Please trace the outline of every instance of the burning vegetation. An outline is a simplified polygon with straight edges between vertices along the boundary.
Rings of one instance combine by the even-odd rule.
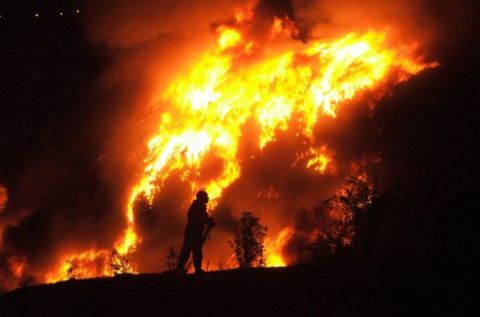
[[[423,63],[415,55],[415,45],[390,46],[387,40],[388,32],[371,30],[363,34],[349,33],[334,39],[311,40],[306,43],[299,41],[299,31],[288,16],[275,16],[267,34],[257,35],[253,29],[255,15],[252,8],[237,10],[234,20],[218,25],[215,29],[217,40],[216,46],[205,53],[190,71],[177,77],[157,99],[166,106],[161,114],[157,134],[150,139],[143,175],[133,189],[127,207],[128,228],[117,246],[121,254],[131,254],[141,239],[136,233],[134,204],[140,196],[151,204],[169,178],[175,177],[188,186],[191,193],[200,188],[205,188],[212,198],[212,210],[221,199],[223,191],[242,176],[242,163],[239,152],[241,143],[248,137],[251,144],[250,155],[261,155],[267,145],[278,141],[278,135],[286,131],[304,140],[300,151],[294,153],[296,159],[291,163],[291,167],[299,167],[321,174],[335,171],[334,151],[314,136],[314,130],[323,117],[335,118],[341,106],[357,94],[368,90],[376,93],[376,98],[380,98],[389,85],[404,81],[425,68],[434,67],[435,63]],[[270,250],[268,263],[285,263],[279,254]],[[337,216],[342,216],[342,210],[336,210]]]
[[[232,249],[224,242],[232,239],[236,221],[244,210],[252,210],[268,228],[261,226],[258,232],[260,242],[254,255],[245,254],[240,247],[234,247],[237,258],[245,258],[242,266],[249,267],[253,261],[270,266],[282,266],[302,261],[304,255],[314,249],[319,255],[335,252],[364,240],[363,233],[357,229],[363,214],[380,193],[366,166],[381,161],[375,158],[365,162],[345,157],[322,129],[324,125],[337,128],[337,118],[359,104],[371,104],[389,92],[389,88],[436,64],[424,61],[418,50],[418,43],[406,42],[391,38],[388,28],[353,31],[324,37],[307,36],[289,12],[273,12],[266,18],[258,13],[261,4],[254,2],[233,12],[233,18],[211,26],[216,41],[193,61],[190,68],[175,75],[168,84],[153,96],[152,106],[157,116],[156,131],[149,139],[143,170],[136,176],[124,209],[126,227],[110,247],[64,253],[56,264],[34,278],[39,282],[52,282],[73,278],[85,278],[164,269],[158,257],[148,260],[153,252],[160,253],[168,246],[179,241],[185,208],[197,190],[203,187],[211,197],[210,210],[213,217],[219,219],[218,239],[207,256],[212,258],[211,269],[234,267]],[[9,267],[13,280],[21,279],[28,264],[12,255]],[[178,196],[170,204],[168,193],[176,192]],[[0,186],[0,213],[5,199]],[[309,224],[299,222],[298,218],[305,214]],[[312,209],[319,200],[324,201]]]

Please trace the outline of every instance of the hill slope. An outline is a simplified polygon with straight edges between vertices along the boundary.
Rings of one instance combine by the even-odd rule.
[[[40,285],[17,290],[0,296],[0,316],[58,316],[183,316],[187,315],[208,316],[277,316],[281,315],[300,316],[337,316],[370,315],[394,316],[459,315],[462,309],[467,310],[467,292],[454,286],[461,280],[448,279],[448,272],[433,272],[426,270],[406,270],[400,275],[385,269],[352,265],[348,268],[337,268],[322,272],[313,267],[304,267],[240,270],[213,272],[200,276],[180,276],[169,273],[155,274],[126,275],[109,278],[61,282],[53,285]]]

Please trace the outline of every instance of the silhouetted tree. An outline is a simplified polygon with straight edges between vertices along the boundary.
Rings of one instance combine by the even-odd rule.
[[[234,242],[230,241],[230,245],[234,250],[237,261],[241,268],[249,268],[253,266],[264,266],[265,261],[264,256],[264,241],[268,227],[264,226],[259,223],[259,218],[255,217],[249,212],[244,212],[237,223],[234,235]]]
[[[347,188],[344,194],[340,196],[340,200],[350,211],[347,221],[347,226],[351,227],[353,232],[350,243],[350,248],[358,256],[363,257],[367,257],[371,255],[371,251],[373,240],[379,228],[380,215],[378,206],[380,199],[380,195],[378,185],[376,181],[370,184],[360,179],[351,179],[347,181]]]
[[[318,225],[319,233],[315,241],[310,246],[317,261],[321,261],[329,259],[335,256],[339,256],[347,254],[355,254],[359,256],[368,256],[370,253],[374,236],[379,226],[378,202],[380,197],[377,182],[370,183],[359,177],[347,179],[339,192],[334,196],[321,202],[318,206],[313,209],[314,219]]]

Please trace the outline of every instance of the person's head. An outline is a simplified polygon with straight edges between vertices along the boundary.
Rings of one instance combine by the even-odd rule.
[[[201,202],[206,203],[209,201],[209,197],[206,191],[202,190],[199,190],[196,195],[196,199]]]

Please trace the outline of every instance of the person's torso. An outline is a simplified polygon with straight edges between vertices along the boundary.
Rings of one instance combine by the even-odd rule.
[[[208,215],[206,211],[206,205],[195,200],[190,207],[188,211],[188,216],[187,227],[194,229],[194,228],[203,229],[204,224],[205,224],[208,217]]]

